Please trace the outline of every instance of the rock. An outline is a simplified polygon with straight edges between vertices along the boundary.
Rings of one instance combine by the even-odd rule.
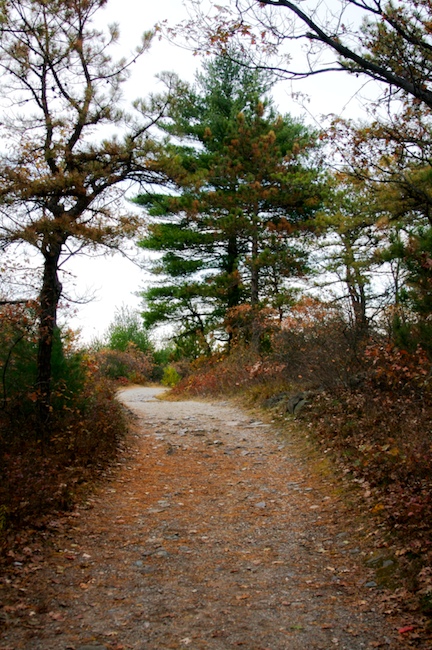
[[[287,403],[287,411],[292,414],[295,415],[303,408],[306,403],[306,393],[300,393],[291,397],[290,397]]]
[[[388,568],[396,564],[393,559],[387,555],[383,553],[377,553],[372,557],[365,562],[367,567],[377,569]]]

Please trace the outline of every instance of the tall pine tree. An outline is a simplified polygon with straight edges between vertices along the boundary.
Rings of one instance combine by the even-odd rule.
[[[145,320],[148,327],[165,322],[178,323],[184,336],[201,334],[204,340],[209,331],[217,332],[224,338],[223,323],[229,310],[245,303],[255,309],[268,305],[279,308],[280,315],[291,296],[282,278],[303,274],[307,260],[296,235],[310,227],[310,221],[320,203],[323,187],[319,172],[311,161],[311,153],[316,147],[316,135],[294,118],[278,115],[266,95],[272,84],[268,74],[252,71],[224,55],[205,63],[203,72],[197,76],[197,88],[191,88],[183,100],[178,102],[165,129],[172,137],[166,160],[177,187],[176,195],[147,194],[137,197],[136,202],[144,207],[154,219],[141,246],[146,249],[161,252],[162,256],[153,269],[160,277],[159,284],[143,294],[146,304]]]

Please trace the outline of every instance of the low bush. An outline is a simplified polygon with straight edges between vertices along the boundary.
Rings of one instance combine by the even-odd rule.
[[[164,369],[161,381],[162,385],[169,387],[174,387],[179,383],[181,379],[180,375],[177,370],[173,366],[169,365]]]
[[[305,298],[292,308],[290,315],[282,321],[280,328],[275,332],[272,343],[271,359],[277,364],[285,366],[283,372],[287,381],[299,383],[306,388],[328,388],[340,385],[348,385],[352,379],[362,368],[364,356],[364,344],[356,338],[355,334],[345,321],[339,309],[333,305],[329,306],[311,298]]]
[[[256,359],[255,355],[249,354],[248,349],[238,345],[230,355],[216,354],[211,357],[206,357],[195,361],[192,367],[191,373],[179,383],[175,392],[184,393],[191,395],[213,396],[224,393],[225,391],[234,392],[246,383],[250,377],[246,368],[247,364],[246,359]]]
[[[0,413],[0,547],[6,543],[8,531],[29,525],[35,526],[42,525],[44,515],[59,509],[69,508],[87,483],[98,474],[117,453],[118,446],[126,431],[126,420],[121,406],[115,398],[115,384],[100,376],[94,361],[74,347],[73,336],[57,333],[53,358],[52,408],[49,437],[41,441],[37,424],[36,397],[34,388],[36,347],[31,327],[23,331],[20,323],[14,319],[6,319],[6,325],[0,332],[3,345],[2,352],[3,396]]]
[[[429,535],[432,527],[432,433],[430,425],[432,418],[432,393],[430,383],[430,363],[420,349],[411,354],[394,348],[372,346],[368,351],[369,367],[364,380],[353,390],[342,388],[321,393],[302,416],[313,423],[313,431],[322,445],[332,448],[345,471],[372,490],[375,510],[387,519],[393,530],[401,530],[404,535],[417,540],[424,534]]]
[[[45,513],[68,508],[73,504],[83,485],[96,475],[116,454],[118,446],[126,431],[126,420],[121,406],[116,400],[113,385],[101,382],[95,383],[89,380],[81,394],[68,400],[68,404],[60,411],[54,412],[49,443],[43,443],[38,439],[34,425],[35,417],[28,419],[24,424],[17,413],[17,422],[21,421],[19,436],[15,426],[10,429],[10,417],[14,418],[14,411],[0,417],[0,473],[2,477],[0,484],[0,511],[2,515],[2,528],[12,527],[17,528],[28,523],[37,524]],[[25,409],[31,413],[31,404]]]
[[[94,353],[93,357],[100,377],[125,383],[129,382],[139,384],[148,382],[152,379],[155,365],[153,360],[153,356],[151,352],[143,352],[136,347],[133,343],[129,343],[125,351],[104,348]]]

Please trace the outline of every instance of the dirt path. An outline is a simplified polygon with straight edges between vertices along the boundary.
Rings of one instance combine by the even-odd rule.
[[[121,398],[138,416],[133,450],[127,451],[112,476],[85,505],[59,523],[52,545],[36,562],[37,548],[27,550],[33,561],[18,563],[16,577],[7,587],[17,595],[5,609],[6,625],[0,640],[0,650],[159,649],[224,650],[240,647],[250,650],[357,650],[374,647],[405,648],[397,627],[406,623],[381,613],[375,603],[376,592],[347,517],[329,485],[309,476],[306,461],[300,460],[295,443],[284,440],[271,425],[255,420],[244,411],[222,402],[170,402],[153,399],[158,389],[135,388],[123,390]]]

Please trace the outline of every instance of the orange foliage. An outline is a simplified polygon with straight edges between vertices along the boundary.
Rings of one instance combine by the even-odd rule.
[[[282,320],[281,325],[282,330],[303,331],[316,325],[325,323],[334,318],[337,313],[336,309],[330,305],[312,297],[305,296],[291,308],[290,313]]]

